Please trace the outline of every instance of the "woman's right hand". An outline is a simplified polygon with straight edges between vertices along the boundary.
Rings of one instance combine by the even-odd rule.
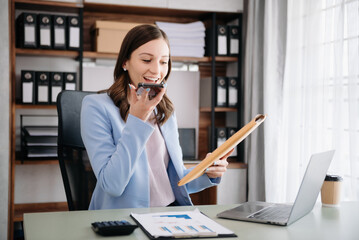
[[[129,84],[130,89],[129,100],[130,107],[129,112],[132,115],[139,118],[144,121],[147,121],[153,111],[157,105],[162,99],[163,95],[164,95],[166,90],[165,88],[161,88],[161,89],[154,98],[150,99],[149,98],[148,94],[150,89],[149,88],[144,90],[140,95],[137,95],[137,90],[135,86],[131,84]]]

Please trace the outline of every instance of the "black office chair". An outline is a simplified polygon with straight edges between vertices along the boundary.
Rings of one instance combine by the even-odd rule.
[[[65,90],[60,93],[57,98],[58,124],[58,157],[66,195],[69,211],[80,210],[87,210],[89,205],[93,190],[96,184],[96,179],[93,173],[84,145],[81,137],[80,126],[80,117],[82,102],[83,98],[87,95],[94,93],[92,92],[72,91]]]

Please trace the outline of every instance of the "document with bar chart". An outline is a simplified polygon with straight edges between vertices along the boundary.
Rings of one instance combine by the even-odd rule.
[[[222,226],[202,213],[197,209],[191,211],[169,212],[162,212],[141,214],[133,213],[130,215],[147,235],[150,239],[165,238],[194,238],[203,237],[207,238],[232,237],[236,237],[234,232]]]

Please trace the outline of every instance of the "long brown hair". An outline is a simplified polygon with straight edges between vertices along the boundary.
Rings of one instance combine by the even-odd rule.
[[[131,81],[128,72],[123,70],[123,64],[130,59],[132,52],[136,50],[137,48],[150,41],[163,38],[169,47],[169,42],[166,34],[156,26],[150,25],[139,25],[130,30],[125,37],[122,43],[114,71],[114,82],[111,87],[107,90],[107,94],[111,97],[115,105],[119,108],[122,119],[126,121],[130,105],[129,104],[127,97],[129,90],[129,84]],[[173,112],[174,108],[172,103],[166,94],[165,94],[160,102],[157,106],[157,111],[156,118],[158,123],[163,124],[167,121]],[[167,82],[171,69],[171,58],[169,58],[168,65],[168,72],[164,79],[165,84]]]

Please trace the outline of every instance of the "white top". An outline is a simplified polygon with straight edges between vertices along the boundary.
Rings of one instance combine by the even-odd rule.
[[[155,129],[146,144],[146,150],[149,163],[149,169],[150,191],[150,207],[161,207],[166,206],[175,201],[175,197],[173,192],[167,172],[167,169],[169,161],[169,157],[166,146],[164,140],[157,123],[151,121],[151,123]],[[152,119],[153,115],[149,118]]]

